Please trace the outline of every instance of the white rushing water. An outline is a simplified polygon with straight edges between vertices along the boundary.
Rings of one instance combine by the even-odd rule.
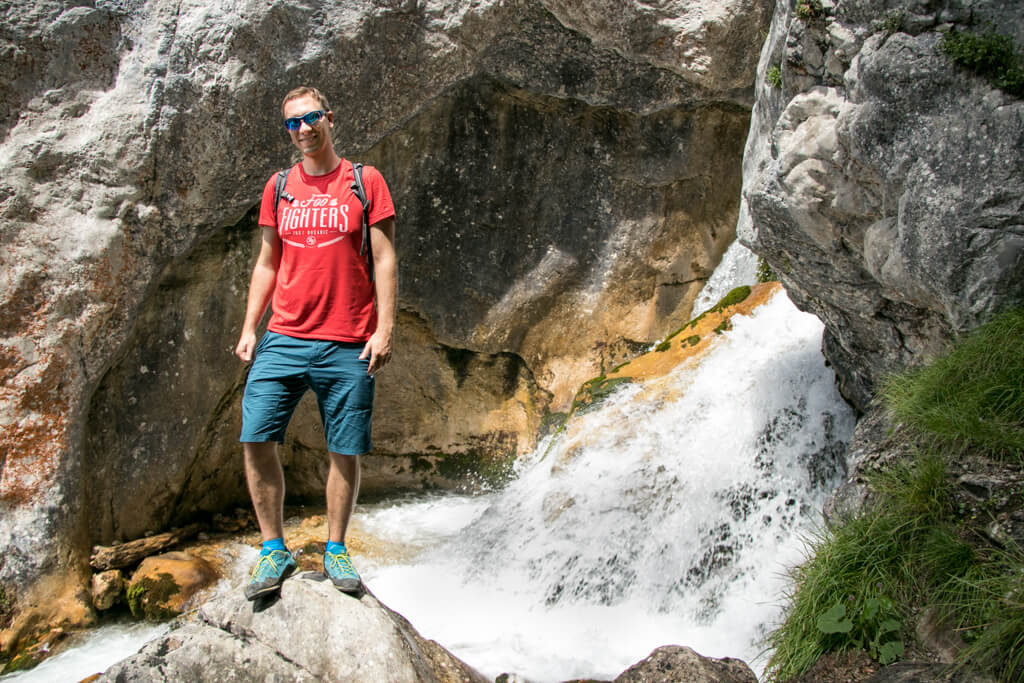
[[[167,631],[168,624],[126,623],[105,626],[96,630],[75,636],[75,642],[66,650],[45,660],[33,669],[0,676],[3,683],[27,683],[31,682],[50,683],[77,682],[95,673],[100,673],[112,664],[133,654],[147,642]]]
[[[363,525],[375,535],[423,548],[409,565],[364,568],[369,585],[381,600],[407,617],[426,637],[434,639],[489,676],[512,671],[535,681],[558,681],[579,677],[611,678],[661,644],[684,644],[707,656],[737,656],[762,669],[765,630],[779,618],[786,569],[802,559],[802,533],[819,520],[822,503],[841,473],[841,454],[854,425],[852,414],[838,395],[820,352],[821,323],[811,315],[799,313],[782,292],[749,317],[735,316],[732,330],[700,364],[677,368],[657,391],[630,385],[572,423],[566,433],[522,463],[520,475],[505,490],[479,497],[448,497],[368,511]]]

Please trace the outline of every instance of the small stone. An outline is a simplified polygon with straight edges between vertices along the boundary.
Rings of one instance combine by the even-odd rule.
[[[116,568],[94,574],[92,578],[92,603],[95,609],[101,611],[109,609],[116,603],[124,588],[124,580],[122,572]]]

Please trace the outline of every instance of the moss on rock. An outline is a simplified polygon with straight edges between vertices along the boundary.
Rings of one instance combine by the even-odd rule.
[[[155,580],[149,577],[144,577],[133,583],[129,587],[126,595],[131,613],[134,617],[151,621],[162,621],[177,617],[177,612],[167,606],[167,600],[171,596],[180,592],[180,588],[170,573],[160,573]]]

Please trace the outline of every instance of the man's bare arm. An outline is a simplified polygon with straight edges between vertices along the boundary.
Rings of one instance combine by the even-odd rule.
[[[370,358],[368,374],[374,374],[391,359],[396,310],[398,265],[395,244],[395,218],[390,218],[379,222],[370,227],[370,235],[374,266],[375,288],[377,312],[377,327],[360,356],[361,359]]]
[[[234,353],[244,362],[251,362],[256,344],[256,331],[272,295],[275,284],[281,256],[281,243],[276,228],[262,226],[261,248],[251,278],[245,316],[240,337]]]

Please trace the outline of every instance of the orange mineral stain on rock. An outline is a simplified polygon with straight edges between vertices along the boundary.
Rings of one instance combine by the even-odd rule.
[[[95,625],[96,616],[91,604],[90,590],[81,581],[78,575],[70,572],[50,575],[38,580],[20,602],[20,609],[9,628],[0,633],[0,653],[11,656],[37,649],[49,650],[51,645],[66,632]]]
[[[0,464],[0,500],[9,504],[18,505],[32,500],[49,485],[67,448],[69,403],[66,388],[69,383],[67,372],[68,360],[61,356],[52,355],[38,359],[35,368],[27,368],[9,383],[0,394],[0,403],[14,406],[12,423],[0,431],[0,453],[4,454]]]
[[[700,358],[713,348],[721,336],[721,332],[727,331],[729,319],[736,315],[748,315],[782,289],[781,284],[776,282],[756,284],[750,288],[750,294],[740,302],[725,307],[719,311],[712,310],[684,325],[660,345],[664,350],[653,350],[608,373],[608,379],[629,377],[632,381],[647,383],[666,375],[680,365]]]

